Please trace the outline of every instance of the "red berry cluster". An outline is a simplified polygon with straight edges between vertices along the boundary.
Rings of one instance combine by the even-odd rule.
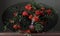
[[[39,10],[35,10],[35,12],[34,15],[31,14],[29,15],[28,11],[31,11],[33,8],[31,4],[28,4],[25,7],[26,10],[28,10],[28,11],[23,11],[22,16],[28,16],[28,18],[32,20],[32,18],[34,18],[34,21],[39,21],[39,18],[38,17],[39,15],[44,16],[44,10],[47,14],[50,15],[52,11],[51,9],[47,9],[46,11],[45,7],[41,7]],[[34,16],[35,15],[35,16]]]
[[[15,30],[21,29],[21,26],[16,24],[14,24],[13,27]]]

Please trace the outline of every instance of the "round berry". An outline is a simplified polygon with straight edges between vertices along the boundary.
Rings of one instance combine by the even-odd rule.
[[[17,27],[17,25],[13,25],[14,30],[15,29],[19,29]]]
[[[40,15],[40,11],[38,10],[36,10],[35,13],[36,15]]]
[[[48,15],[50,15],[52,11],[50,10],[52,9],[49,9],[46,11]]]
[[[20,29],[22,27],[19,25],[17,25],[17,28]]]
[[[29,10],[33,9],[32,8],[31,4],[27,4],[25,7],[25,9]]]
[[[34,16],[33,19],[33,21],[38,22],[39,20],[40,19],[36,16]]]
[[[25,10],[22,14],[22,16],[28,16],[28,14]]]
[[[28,17],[31,21],[33,17],[33,15],[30,15],[30,16]]]

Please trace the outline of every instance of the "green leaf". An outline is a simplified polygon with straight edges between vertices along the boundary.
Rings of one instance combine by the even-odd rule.
[[[18,20],[21,21],[22,17],[21,15],[18,15]]]
[[[7,29],[7,26],[6,25],[3,27],[4,31],[8,30]]]
[[[38,22],[36,22],[35,25],[35,30],[38,31],[42,31],[43,30],[43,26]]]
[[[33,6],[32,5],[33,9],[37,9],[35,8],[37,7]]]

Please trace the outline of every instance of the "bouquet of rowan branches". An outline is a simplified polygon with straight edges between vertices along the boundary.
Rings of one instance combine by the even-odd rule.
[[[3,19],[3,23],[5,24],[2,27],[3,28],[3,31],[9,31],[9,30],[13,32],[38,33],[38,32],[42,32],[48,30],[48,29],[45,28],[48,27],[48,24],[51,19],[53,21],[53,20],[55,21],[54,18],[55,18],[55,13],[56,11],[52,7],[46,6],[47,5],[41,4],[41,3],[31,2],[30,3],[28,2],[28,3],[25,2],[26,3],[16,4],[16,5],[14,5],[8,8],[3,15],[2,19]],[[52,23],[53,24],[53,23]],[[51,25],[51,24],[50,25]],[[51,27],[52,27],[52,26]]]

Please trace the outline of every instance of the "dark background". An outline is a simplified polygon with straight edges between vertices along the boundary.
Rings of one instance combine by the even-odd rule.
[[[55,27],[49,31],[47,32],[60,32],[60,0],[34,0],[34,1],[46,4],[54,8],[57,12],[56,13],[58,14],[59,18],[57,23]],[[2,21],[1,17],[5,9],[6,10],[9,6],[22,2],[26,2],[31,0],[0,0],[0,26],[2,23],[1,19]]]

